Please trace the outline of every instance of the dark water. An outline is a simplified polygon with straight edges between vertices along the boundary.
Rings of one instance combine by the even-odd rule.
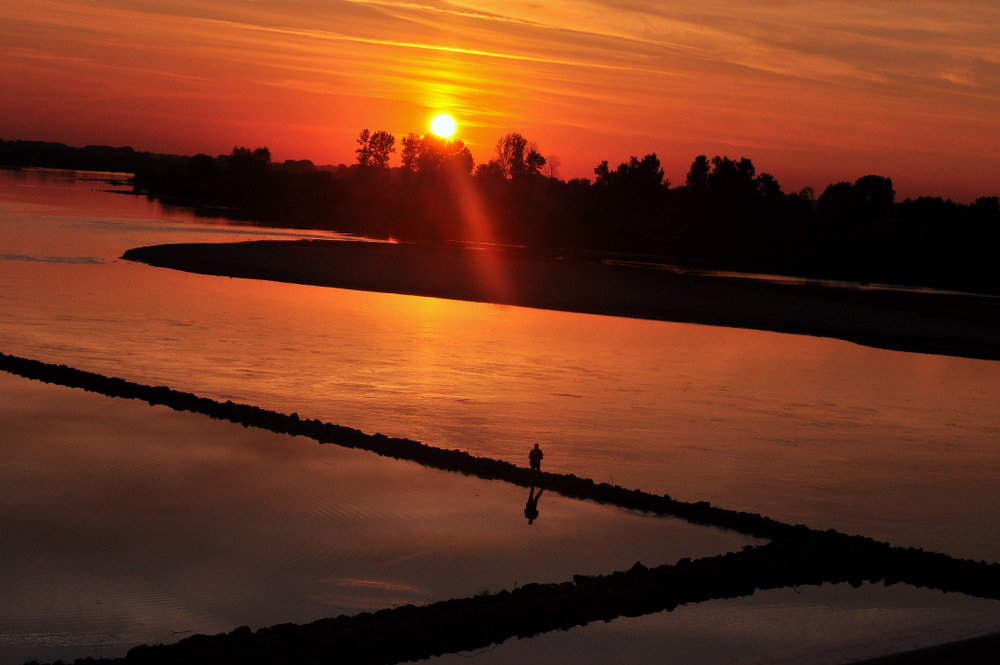
[[[57,172],[0,173],[0,351],[315,418],[524,463],[531,442],[541,441],[547,468],[804,523],[978,559],[1000,560],[1000,503],[992,489],[1000,468],[1000,419],[994,405],[1000,382],[995,363],[874,350],[833,340],[191,275],[118,261],[128,247],[174,241],[219,241],[323,234],[210,224],[141,198],[110,193],[99,179],[69,179]],[[177,639],[170,631],[216,632],[441,598],[628,567],[638,559],[650,565],[742,547],[745,538],[546,495],[538,522],[526,525],[522,490],[418,467],[0,375],[0,469],[5,489],[0,527],[11,546],[4,555],[0,661],[119,653],[133,642]],[[990,612],[995,604],[915,590],[821,588],[802,596],[790,590],[504,645],[507,662],[609,655],[631,642],[628,661],[652,661],[665,642],[687,649],[687,662],[712,662],[841,640],[845,627],[875,635]]]
[[[259,431],[137,402],[113,399],[0,373],[0,422],[4,423],[0,516],[6,545],[1,555],[5,598],[0,610],[0,663],[42,655],[87,656],[99,641],[107,654],[145,641],[171,641],[189,630],[214,634],[242,625],[260,626],[472,595],[485,589],[509,589],[520,583],[564,581],[574,573],[593,574],[628,568],[637,560],[663,562],[739,549],[753,539],[670,519],[650,519],[638,514],[542,493],[538,519],[529,527],[523,513],[527,489],[424,468],[310,440]]]

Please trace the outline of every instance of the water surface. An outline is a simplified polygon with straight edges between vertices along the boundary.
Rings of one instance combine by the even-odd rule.
[[[126,248],[157,243],[321,236],[325,233],[223,225],[131,195],[110,193],[102,180],[37,172],[0,172],[0,351],[350,426],[526,464],[531,443],[542,443],[545,468],[783,519],[977,559],[1000,560],[1000,499],[992,489],[1000,470],[997,363],[872,349],[836,340],[185,274],[118,260]],[[591,508],[546,496],[536,525],[524,525],[522,489],[500,489],[489,518],[535,535],[556,528],[573,532],[527,573],[493,557],[506,536],[471,535],[462,520],[480,523],[483,514],[451,514],[474,508],[488,483],[459,478],[441,482],[429,471],[373,457],[342,466],[333,450],[307,442],[290,447],[266,435],[219,423],[176,424],[168,411],[151,418],[167,429],[146,435],[148,415],[121,415],[121,406],[90,405],[100,422],[69,419],[64,430],[51,429],[75,401],[74,392],[44,392],[6,381],[6,395],[35,394],[39,399],[2,410],[3,468],[18,490],[6,492],[3,529],[24,542],[17,563],[68,587],[50,596],[75,598],[112,568],[131,574],[107,611],[130,613],[122,596],[140,588],[157,597],[159,578],[204,586],[212,593],[146,625],[204,632],[299,619],[296,606],[323,616],[349,608],[509,587],[513,582],[563,580],[591,564],[571,558],[586,551],[596,573],[618,566],[600,547],[610,539],[629,544],[623,565],[665,563],[677,552],[653,534],[661,523],[624,533],[606,513],[588,530]],[[431,572],[376,576],[360,562],[439,560],[443,546],[460,553],[448,560],[454,587],[429,580]],[[245,602],[232,570],[266,579],[291,562],[310,571],[309,581],[283,581]],[[254,553],[251,517],[268,508],[282,513],[268,542],[288,544]],[[268,618],[215,608],[208,595],[243,608],[274,603]],[[119,555],[100,545],[102,537],[127,547],[133,529],[146,529],[145,543]],[[57,605],[34,606],[22,588],[27,617],[63,616]],[[160,530],[170,565],[146,561]],[[188,509],[204,521],[204,529],[178,534]],[[356,551],[342,544],[344,530],[369,534]],[[77,561],[45,558],[67,549],[82,552]],[[63,505],[78,505],[88,513],[60,515]],[[402,532],[406,551],[389,554]],[[144,495],[146,486],[163,489],[156,498]],[[245,493],[260,483],[260,501]]]
[[[0,373],[0,422],[4,423],[0,515],[5,546],[0,554],[4,601],[0,606],[0,662],[94,656],[96,643],[109,656],[142,642],[175,642],[190,631],[212,634],[244,625],[258,627],[469,596],[532,582],[564,582],[577,573],[591,575],[626,569],[639,560],[655,565],[731,551],[759,541],[738,534],[543,493],[532,525],[524,515],[528,489],[437,470],[296,437],[271,433],[136,401],[115,399]]]

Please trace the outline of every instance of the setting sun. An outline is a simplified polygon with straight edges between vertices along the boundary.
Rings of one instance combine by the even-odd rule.
[[[450,138],[456,130],[456,122],[448,113],[439,113],[432,118],[430,126],[432,133],[443,138]]]

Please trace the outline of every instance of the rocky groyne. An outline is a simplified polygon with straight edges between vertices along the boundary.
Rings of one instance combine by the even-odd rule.
[[[0,370],[37,380],[86,390],[118,398],[143,400],[151,405],[164,405],[179,411],[198,413],[217,419],[285,434],[309,437],[321,443],[366,450],[384,456],[416,462],[425,466],[495,480],[502,480],[526,487],[539,486],[572,498],[584,499],[657,514],[677,516],[695,523],[725,528],[764,538],[773,538],[794,533],[797,528],[756,514],[727,510],[702,502],[691,503],[673,500],[668,495],[657,495],[578,477],[570,474],[538,473],[505,461],[475,456],[463,451],[437,448],[412,440],[365,433],[358,430],[313,419],[302,419],[297,413],[285,414],[251,405],[218,401],[162,386],[149,386],[81,370],[0,353]]]
[[[411,605],[355,615],[324,619],[308,624],[281,624],[252,631],[248,626],[214,636],[194,635],[172,645],[136,646],[121,659],[78,659],[75,664],[100,663],[111,665],[268,665],[331,662],[379,665],[419,660],[446,653],[473,651],[511,640],[618,618],[672,610],[679,605],[751,595],[757,590],[846,582],[858,587],[864,582],[904,583],[1000,599],[1000,565],[957,560],[912,549],[893,548],[866,538],[812,532],[800,539],[777,541],[738,552],[652,568],[636,563],[630,570],[601,576],[579,576],[560,584],[530,584],[510,591],[439,602],[419,607]]]

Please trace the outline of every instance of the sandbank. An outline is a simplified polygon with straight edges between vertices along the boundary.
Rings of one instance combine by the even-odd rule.
[[[316,240],[158,245],[128,250],[122,258],[151,265],[197,273],[480,302],[583,313],[702,324],[829,337],[878,348],[995,360],[1000,359],[1000,298],[974,295],[783,283],[729,276],[691,274],[605,260],[594,256],[562,256],[519,249]]]

